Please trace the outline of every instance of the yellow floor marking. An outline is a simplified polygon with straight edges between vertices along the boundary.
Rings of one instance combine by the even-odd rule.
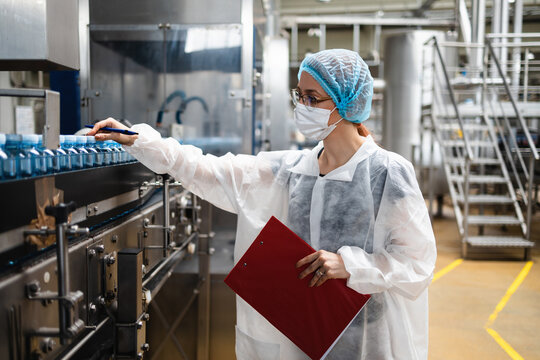
[[[463,259],[457,259],[447,266],[442,269],[436,273],[435,274],[433,278],[432,283],[439,279],[439,278],[443,276],[458,266],[463,262]]]
[[[524,358],[512,348],[512,346],[505,341],[496,331],[490,328],[486,328],[486,330],[495,340],[507,353],[513,360],[524,360]]]
[[[493,312],[490,316],[485,326],[486,330],[509,356],[514,360],[524,360],[522,356],[513,349],[511,345],[504,340],[495,330],[491,329],[491,327],[495,321],[500,311],[502,311],[508,302],[511,296],[516,292],[518,288],[525,279],[533,265],[533,261],[529,261],[525,265],[506,292],[504,296],[498,304]]]

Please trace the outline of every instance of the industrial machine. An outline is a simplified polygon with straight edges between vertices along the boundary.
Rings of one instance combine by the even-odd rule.
[[[1,211],[3,220],[0,226],[0,278],[1,308],[5,315],[3,325],[0,329],[0,338],[5,339],[0,347],[0,358],[7,359],[100,358],[142,358],[149,347],[145,335],[148,306],[171,274],[171,269],[183,259],[193,254],[198,244],[201,208],[196,197],[168,176],[158,176],[136,161],[44,176],[2,181],[0,187],[4,205]],[[205,251],[199,251],[200,256],[205,256]]]

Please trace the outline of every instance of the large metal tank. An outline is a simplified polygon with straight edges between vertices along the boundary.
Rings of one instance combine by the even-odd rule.
[[[422,87],[422,69],[424,48],[423,44],[430,38],[434,36],[444,38],[444,33],[439,31],[417,30],[399,30],[386,33],[389,35],[386,39],[384,51],[384,79],[386,83],[384,98],[383,123],[383,145],[387,149],[398,153],[412,161],[413,146],[420,146]]]

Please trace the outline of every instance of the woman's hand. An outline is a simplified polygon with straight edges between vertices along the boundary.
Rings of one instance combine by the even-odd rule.
[[[327,279],[336,279],[341,278],[348,279],[350,276],[346,269],[343,261],[340,255],[323,250],[320,250],[303,258],[296,263],[296,269],[307,264],[310,264],[305,270],[300,273],[299,278],[303,279],[311,273],[315,273],[309,284],[310,287],[322,285]]]
[[[122,129],[129,130],[129,128],[112,118],[107,118],[107,119],[97,122],[94,126],[92,130],[86,134],[90,136],[94,135],[96,140],[99,141],[112,140],[121,144],[131,146],[139,136],[135,135],[129,135],[113,132],[98,132],[101,128],[106,127]]]

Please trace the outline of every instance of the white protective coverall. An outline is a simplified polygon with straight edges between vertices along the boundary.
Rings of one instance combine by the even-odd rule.
[[[345,332],[326,359],[427,359],[428,343],[428,300],[427,287],[431,281],[436,257],[435,242],[427,210],[411,164],[400,156],[382,149],[369,137],[346,164],[321,177],[317,159],[323,143],[311,150],[262,152],[255,156],[227,154],[221,157],[205,155],[196,147],[180,144],[172,138],[162,139],[159,133],[144,123],[131,128],[140,135],[132,146],[124,146],[127,151],[156,173],[167,173],[184,184],[185,188],[214,205],[238,215],[234,260],[238,261],[272,215],[287,225],[313,247],[339,253],[350,276],[347,285],[360,293],[371,294],[372,298]],[[306,355],[241,298],[237,296],[236,354],[239,360],[308,359]],[[316,325],[318,314],[313,314]]]

